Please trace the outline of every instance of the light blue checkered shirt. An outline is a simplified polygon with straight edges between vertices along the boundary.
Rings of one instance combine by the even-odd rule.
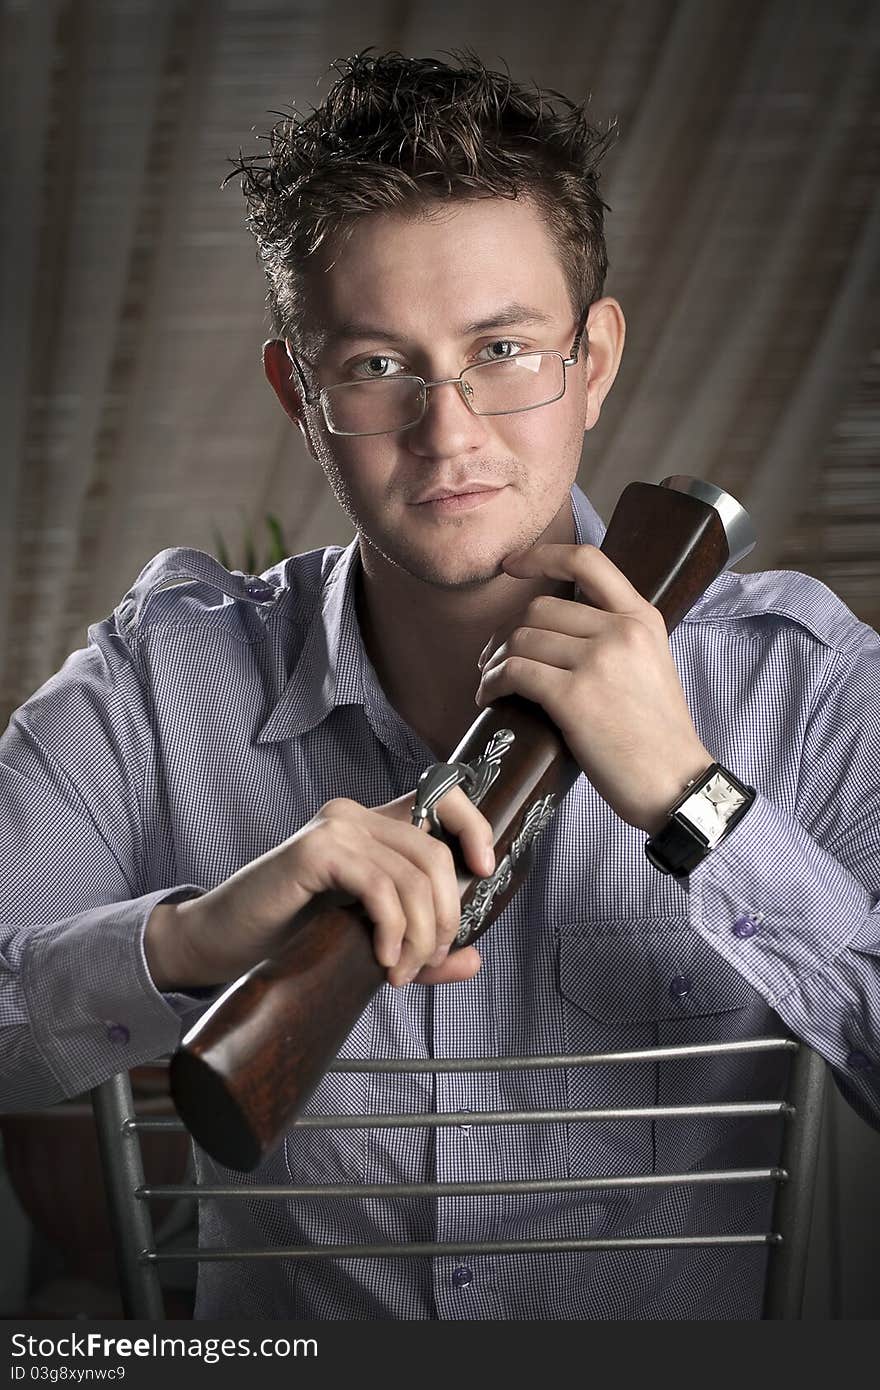
[[[13,717],[0,745],[0,1050],[4,1109],[49,1104],[171,1050],[200,1007],[191,996],[156,992],[145,965],[141,934],[152,907],[175,892],[207,890],[290,835],[335,794],[376,806],[410,790],[433,755],[388,703],[361,643],[354,603],[356,544],[293,557],[259,579],[230,572],[199,550],[166,549],[147,565],[115,611]],[[483,968],[473,981],[439,988],[382,989],[354,1028],[341,1055],[440,1058],[583,1053],[752,1037],[791,1029],[827,1057],[847,1098],[867,1117],[880,1111],[880,933],[875,905],[880,872],[880,639],[817,580],[790,572],[721,576],[672,636],[672,648],[701,741],[760,795],[747,817],[683,885],[653,870],[643,852],[644,835],[622,823],[581,777],[542,836],[528,882],[482,940]],[[201,1268],[197,1312],[200,1317],[511,1319],[743,1318],[759,1316],[765,1256],[761,1247],[210,1263]],[[202,1181],[327,1184],[585,1177],[768,1165],[778,1158],[779,1120],[633,1120],[436,1128],[295,1130],[250,1179],[198,1156]],[[202,1204],[201,1241],[234,1246],[595,1238],[769,1230],[769,1183],[484,1196],[207,1201]],[[785,1082],[781,1057],[744,1055],[730,1059],[475,1074],[329,1075],[309,1109],[328,1114],[553,1110],[773,1098]],[[598,544],[604,528],[577,488],[571,494],[579,541]]]

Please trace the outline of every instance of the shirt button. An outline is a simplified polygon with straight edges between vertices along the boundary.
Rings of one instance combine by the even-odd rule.
[[[471,1124],[466,1122],[458,1124],[457,1128],[462,1132],[466,1133],[470,1133],[472,1128]],[[461,1113],[472,1113],[468,1107],[464,1107]]]
[[[671,981],[669,987],[669,994],[671,998],[681,1000],[687,997],[691,991],[692,986],[689,978],[682,975],[676,975]]]
[[[473,1281],[473,1274],[471,1269],[465,1266],[460,1266],[453,1270],[452,1277],[452,1283],[457,1288],[467,1287]]]
[[[246,585],[246,591],[251,597],[260,601],[265,601],[271,599],[274,595],[274,589],[264,581],[256,580],[249,580]]]
[[[112,1023],[107,1027],[106,1034],[108,1041],[115,1044],[128,1044],[130,1037],[129,1029],[125,1025],[118,1023]]]
[[[748,939],[755,935],[759,929],[757,921],[751,915],[746,915],[737,919],[732,928],[734,935],[741,939]]]
[[[857,1070],[867,1070],[872,1068],[872,1062],[869,1056],[861,1050],[856,1049],[849,1052],[847,1059],[847,1063],[850,1068]]]

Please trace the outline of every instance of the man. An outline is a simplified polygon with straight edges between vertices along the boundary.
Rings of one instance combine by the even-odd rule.
[[[355,1026],[341,1055],[446,1058],[574,1054],[779,1033],[779,1019],[826,1055],[845,1094],[866,1115],[878,1111],[880,985],[875,897],[880,851],[876,710],[879,640],[818,581],[790,574],[721,577],[668,641],[662,620],[599,549],[603,525],[574,482],[584,441],[616,376],[625,338],[621,306],[602,294],[606,264],[596,162],[604,142],[569,103],[521,88],[470,60],[458,67],[391,56],[353,59],[316,113],[275,126],[266,159],[240,162],[277,335],[264,349],[266,376],[358,531],[353,546],[294,557],[259,580],[231,574],[198,550],[162,551],[90,642],[14,716],[3,744],[3,931],[6,1104],[48,1103],[171,1048],[212,992],[282,944],[294,913],[325,888],[345,890],[365,903],[388,982]],[[767,1229],[769,1185],[574,1188],[571,1179],[767,1165],[779,1151],[772,1125],[676,1120],[293,1130],[253,1180],[338,1185],[542,1179],[548,1187],[527,1194],[322,1197],[201,1204],[204,1244],[392,1246],[391,1255],[201,1267],[199,1316],[358,1318],[614,1318],[759,1316],[764,1265],[761,1247],[397,1256],[401,1243],[617,1238]],[[541,838],[528,882],[476,948],[448,953],[459,919],[451,855],[409,820],[413,788],[426,764],[446,757],[484,705],[514,691],[545,707],[584,772]],[[331,1074],[311,1106],[327,1114],[565,1110],[773,1096],[783,1080],[777,1063],[748,1054],[732,1060],[478,1073]],[[686,875],[668,839],[669,812],[686,790],[708,801],[716,761],[746,812]],[[437,808],[476,873],[492,870],[491,832],[459,788]],[[230,1177],[201,1154],[203,1179]]]

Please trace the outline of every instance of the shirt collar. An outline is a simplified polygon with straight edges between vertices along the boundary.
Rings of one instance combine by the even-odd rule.
[[[577,544],[600,546],[605,535],[606,527],[589,500],[580,488],[575,484],[570,491]]]
[[[257,738],[259,744],[298,736],[317,726],[338,705],[364,704],[367,657],[357,620],[355,583],[361,560],[357,535],[346,549],[325,551],[325,573],[318,602],[307,628],[296,665],[278,702]]]
[[[297,664],[279,700],[256,739],[261,744],[297,737],[320,724],[337,706],[362,705],[373,727],[396,724],[363,644],[356,611],[356,584],[361,562],[357,536],[344,550],[324,552],[327,568],[318,603],[307,629]],[[584,493],[576,485],[571,488],[571,502],[577,543],[600,545],[606,528]]]

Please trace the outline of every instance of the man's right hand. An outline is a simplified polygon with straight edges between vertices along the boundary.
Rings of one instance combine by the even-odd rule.
[[[445,843],[409,823],[415,793],[371,810],[343,797],[331,800],[293,836],[242,868],[205,895],[176,904],[160,904],[152,911],[145,933],[145,953],[152,978],[159,991],[184,990],[228,983],[280,949],[289,935],[293,917],[318,893],[335,889],[358,899],[374,924],[374,952],[392,985],[442,983],[471,978],[481,966],[476,948],[469,947],[447,954],[460,925],[460,900],[452,855]],[[434,807],[444,829],[459,838],[466,865],[481,878],[495,869],[491,825],[460,788],[455,786]]]

